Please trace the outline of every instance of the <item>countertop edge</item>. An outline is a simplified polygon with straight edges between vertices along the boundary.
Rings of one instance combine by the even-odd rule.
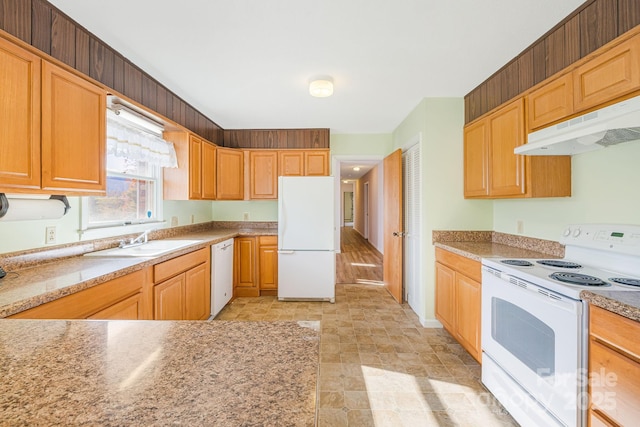
[[[580,295],[582,299],[586,301],[590,304],[601,308],[629,319],[640,322],[640,307],[634,306],[614,298],[588,291],[582,291]],[[635,292],[633,291],[626,291],[625,294],[629,292]]]

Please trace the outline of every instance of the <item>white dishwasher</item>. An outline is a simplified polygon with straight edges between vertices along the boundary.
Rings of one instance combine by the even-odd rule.
[[[233,293],[233,267],[234,239],[229,239],[211,246],[211,261],[211,318],[215,317],[230,300]]]

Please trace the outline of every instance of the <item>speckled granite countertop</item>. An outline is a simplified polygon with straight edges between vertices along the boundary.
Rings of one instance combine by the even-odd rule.
[[[180,321],[66,321],[4,320],[0,329],[0,378],[0,425],[85,425],[118,426],[127,425],[150,426],[160,425],[211,426],[313,426],[315,421],[317,371],[319,364],[319,322],[236,322],[232,321],[196,322]]]
[[[489,231],[441,231],[437,230],[433,232],[433,244],[438,247],[475,260],[480,262],[482,258],[494,257],[513,258],[558,258],[564,256],[564,247],[556,242],[545,240]]]
[[[25,268],[19,268],[21,263],[14,263],[17,269],[8,270],[8,274],[0,283],[0,319],[19,312],[88,288],[167,260],[240,235],[270,235],[277,234],[277,230],[272,228],[250,228],[218,229],[214,229],[171,235],[171,239],[181,239],[198,240],[198,243],[183,247],[175,251],[155,257],[95,257],[73,256],[34,265],[28,259],[24,261]],[[38,252],[31,258],[39,256]]]
[[[591,304],[631,319],[640,322],[640,291],[614,291],[595,290],[591,291],[582,291],[580,295],[582,299],[586,300]]]

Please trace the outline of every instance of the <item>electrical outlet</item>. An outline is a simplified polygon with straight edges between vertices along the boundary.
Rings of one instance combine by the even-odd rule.
[[[249,214],[248,212],[244,212],[243,215],[243,221],[248,221],[249,219]]]
[[[517,233],[519,234],[523,234],[524,230],[524,224],[522,220],[518,220],[517,223]]]
[[[178,226],[178,217],[176,216],[172,216],[171,219],[171,226],[173,227]]]
[[[46,229],[45,244],[55,244],[56,242],[56,227],[54,226],[47,226]]]
[[[191,216],[191,224],[194,224],[195,222],[195,216],[193,213]]]

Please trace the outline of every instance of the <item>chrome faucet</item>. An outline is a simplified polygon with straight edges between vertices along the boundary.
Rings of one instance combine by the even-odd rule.
[[[125,248],[133,246],[141,245],[148,242],[148,234],[153,230],[147,230],[135,238],[131,238],[128,242],[124,239],[120,241],[119,246],[121,248]]]

